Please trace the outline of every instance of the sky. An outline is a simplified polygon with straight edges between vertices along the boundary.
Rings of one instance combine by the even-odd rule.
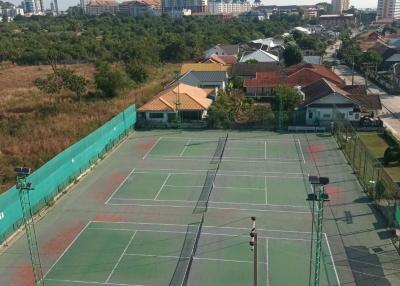
[[[350,5],[354,5],[357,8],[376,8],[378,0],[350,0]],[[77,4],[80,0],[58,0],[58,2],[60,10],[66,10],[69,6],[73,6]],[[280,0],[278,5],[300,5],[299,1],[297,0]],[[303,0],[300,4],[306,5],[315,4],[319,2],[323,2],[323,0],[318,1],[314,0]],[[276,5],[276,1],[270,0],[262,0],[262,3],[266,5]],[[5,0],[7,1],[16,4],[20,4],[22,0]],[[46,8],[51,6],[50,5],[51,0],[44,0],[45,6]],[[329,0],[325,2],[330,2],[330,0]],[[250,2],[253,0],[249,0]]]

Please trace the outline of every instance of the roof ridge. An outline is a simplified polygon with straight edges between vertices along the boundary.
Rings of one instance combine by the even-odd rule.
[[[197,103],[204,108],[208,108],[205,106],[197,99],[194,97],[197,97],[197,94],[196,96],[186,93],[186,95],[187,95],[191,98]]]
[[[174,111],[175,111],[176,107],[174,107],[166,100],[161,97],[163,96],[160,96],[159,99],[162,103],[163,101],[163,103]]]

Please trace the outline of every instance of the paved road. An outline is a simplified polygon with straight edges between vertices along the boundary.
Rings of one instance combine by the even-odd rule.
[[[375,93],[380,94],[382,105],[382,110],[379,114],[384,123],[385,127],[392,131],[395,136],[400,139],[400,96],[389,94],[373,83],[367,80],[367,85],[369,93]],[[352,73],[351,68],[345,65],[340,65],[333,70],[345,80],[346,84],[352,84]],[[334,55],[335,50],[339,47],[339,41],[326,50],[326,55],[325,60],[331,61],[335,60]],[[365,85],[366,83],[365,78],[361,75],[355,71],[354,80],[354,84]]]

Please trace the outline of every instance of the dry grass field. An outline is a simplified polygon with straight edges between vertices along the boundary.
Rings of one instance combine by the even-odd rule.
[[[179,70],[179,65],[168,65],[149,71],[150,75],[148,82],[140,88],[128,91],[125,95],[111,99],[85,99],[80,103],[75,99],[73,94],[63,93],[61,102],[55,103],[49,99],[48,95],[42,93],[35,87],[33,81],[52,72],[50,66],[9,66],[2,65],[0,69],[0,193],[5,191],[14,184],[14,167],[18,165],[25,165],[31,167],[35,170],[61,151],[97,128],[125,108],[135,102],[141,105],[161,90],[164,84],[172,80]],[[84,76],[90,81],[89,88],[94,88],[93,78],[95,70],[94,65],[84,64],[68,66],[79,74]]]

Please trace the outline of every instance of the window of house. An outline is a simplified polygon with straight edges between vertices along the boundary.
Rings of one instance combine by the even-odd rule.
[[[348,112],[349,116],[353,116],[354,112],[352,111],[350,111]]]
[[[313,118],[313,113],[311,112],[308,113],[308,118],[311,119]]]
[[[162,113],[149,113],[149,118],[154,119],[162,119],[164,116],[164,114]]]
[[[357,113],[355,115],[355,119],[358,120],[359,119],[359,115],[361,114]]]

